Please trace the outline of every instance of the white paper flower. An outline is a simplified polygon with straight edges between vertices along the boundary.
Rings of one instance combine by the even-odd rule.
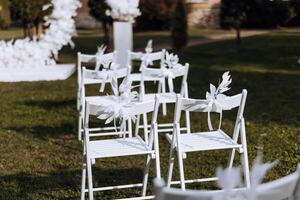
[[[14,69],[31,70],[49,65],[54,65],[55,61],[52,57],[57,58],[59,50],[64,46],[68,44],[74,46],[71,40],[72,37],[76,35],[76,31],[74,18],[77,10],[81,5],[80,0],[52,0],[50,4],[43,6],[44,11],[45,10],[53,6],[53,11],[51,15],[45,17],[45,26],[49,26],[49,28],[45,30],[45,32],[37,41],[35,37],[32,41],[29,38],[13,40],[7,42],[3,41],[0,42],[0,68]]]
[[[111,16],[114,20],[121,21],[134,22],[135,18],[141,15],[141,13],[138,7],[139,5],[139,0],[106,0],[106,2],[111,8],[111,10],[106,12],[107,15]]]
[[[223,94],[230,89],[229,85],[231,84],[232,80],[230,74],[229,76],[229,72],[225,72],[222,76],[222,81],[217,88],[212,84],[210,84],[210,92],[207,92],[206,95],[206,99],[208,100],[208,104],[203,107],[206,111],[210,112],[213,111],[221,113],[223,108],[220,102],[220,100],[225,99],[227,96]]]

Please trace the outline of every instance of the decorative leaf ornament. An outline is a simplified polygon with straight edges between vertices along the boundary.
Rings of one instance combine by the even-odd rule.
[[[223,94],[230,89],[229,85],[231,84],[232,80],[230,74],[229,76],[229,72],[225,72],[222,76],[222,81],[217,88],[212,84],[210,84],[210,92],[207,92],[206,95],[206,99],[208,100],[208,104],[205,107],[206,111],[212,112],[210,111],[212,111],[220,113],[222,112],[222,105],[218,101],[227,97],[227,96]]]
[[[179,60],[178,55],[172,53],[166,52],[166,57],[164,65],[165,68],[167,68],[171,69],[178,66],[178,64]]]
[[[95,71],[99,71],[101,65],[107,65],[107,63],[104,63],[103,59],[102,58],[105,52],[107,47],[104,45],[100,45],[102,46],[98,47],[96,55],[96,62]]]
[[[30,40],[29,38],[13,40],[7,42],[5,41],[0,41],[0,67],[5,69],[9,68],[14,69],[21,69],[21,70],[37,68],[44,67],[48,65],[55,65],[55,60],[53,59],[53,55],[57,59],[59,50],[64,46],[68,44],[74,46],[71,39],[76,33],[75,22],[73,18],[76,16],[76,11],[81,5],[80,0],[52,0],[50,4],[44,6],[43,9],[47,9],[53,6],[53,10],[51,15],[45,17],[45,26],[50,27],[46,29],[44,34],[37,41],[36,39]]]
[[[106,2],[111,8],[111,10],[107,10],[106,13],[106,15],[111,16],[114,20],[119,21],[129,22],[133,23],[135,20],[135,18],[141,15],[140,9],[138,8],[139,4],[139,0],[106,0]]]
[[[152,66],[153,64],[153,60],[150,55],[153,51],[153,45],[152,40],[149,40],[145,49],[145,54],[141,53],[141,66],[139,70],[142,71],[145,67]]]

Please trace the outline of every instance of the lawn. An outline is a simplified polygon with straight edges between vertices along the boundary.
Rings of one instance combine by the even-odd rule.
[[[189,91],[191,97],[203,98],[211,83],[217,84],[222,73],[230,69],[233,78],[232,89],[228,94],[235,94],[244,88],[248,89],[248,96],[245,114],[250,163],[255,157],[258,150],[263,152],[265,161],[279,160],[279,164],[267,174],[265,181],[272,180],[288,174],[294,171],[300,159],[300,67],[298,63],[300,48],[300,32],[283,32],[245,38],[241,47],[236,47],[235,42],[230,40],[191,47],[184,49],[180,54],[181,62],[190,62],[191,66],[189,76]],[[0,83],[0,182],[1,188],[0,199],[10,200],[25,199],[79,199],[80,193],[82,146],[76,139],[77,116],[76,107],[76,75],[65,81],[26,83]],[[139,182],[141,179],[144,160],[141,156],[123,159],[108,159],[96,163],[94,174],[95,185],[115,184],[118,180]],[[213,175],[215,171],[215,166],[221,165],[226,166],[228,152],[210,152],[212,153],[191,154],[186,161],[186,174],[188,178],[195,176],[201,177]],[[76,51],[92,53],[96,50],[96,44],[100,44],[102,39],[93,35],[82,35],[74,39],[77,45],[75,49],[64,48],[60,56],[60,62],[75,62]],[[157,44],[169,42],[168,34],[140,33],[136,38],[138,48],[142,47],[148,39],[153,38]],[[140,190],[131,189],[102,193],[98,193],[98,199],[110,199],[134,195],[138,195]],[[162,134],[160,141],[162,175],[166,176],[168,150],[168,146]],[[192,128],[206,129],[206,119],[203,115],[192,118]],[[223,123],[225,130],[232,130],[234,119],[231,112]],[[196,184],[189,187],[196,188],[216,188],[214,183],[208,184]],[[160,117],[160,120],[172,120],[172,110],[169,106],[168,117]],[[236,164],[240,164],[237,156]],[[97,91],[95,87],[89,89]]]

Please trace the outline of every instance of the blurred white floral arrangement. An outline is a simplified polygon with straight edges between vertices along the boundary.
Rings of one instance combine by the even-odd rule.
[[[129,22],[133,23],[135,20],[135,18],[141,15],[140,9],[138,8],[139,4],[139,0],[106,0],[106,2],[109,6],[112,9],[106,11],[106,15],[111,16],[114,20],[118,21]]]
[[[256,200],[257,198],[257,191],[256,193],[257,188],[262,182],[268,170],[272,168],[273,166],[277,164],[277,161],[265,163],[262,162],[262,156],[263,155],[259,154],[255,161],[250,173],[250,177],[251,187],[246,189],[242,192],[235,192],[236,188],[241,185],[241,180],[242,180],[240,167],[224,169],[218,168],[217,173],[218,181],[217,181],[219,186],[224,192],[214,195],[216,196],[212,199],[215,200]]]
[[[74,46],[71,39],[76,33],[75,23],[74,18],[76,15],[76,11],[81,5],[80,0],[52,0],[50,4],[44,6],[42,10],[46,10],[53,6],[53,11],[51,15],[45,17],[45,26],[48,27],[43,35],[39,39],[35,38],[31,41],[29,38],[13,40],[7,42],[5,41],[0,41],[0,68],[9,69],[22,69],[26,68],[28,69],[47,66],[48,65],[55,65],[56,63],[53,58],[57,58],[59,50],[64,46],[68,44]]]

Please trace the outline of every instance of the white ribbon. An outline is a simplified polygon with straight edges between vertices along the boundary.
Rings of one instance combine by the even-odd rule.
[[[117,75],[115,71],[110,70],[104,71],[104,70],[102,71],[97,71],[93,72],[93,77],[94,79],[98,79],[102,80],[101,85],[99,91],[100,92],[104,92],[105,87],[106,83],[106,82],[110,82],[110,83],[112,86],[113,91],[115,95],[118,94],[117,87]]]

